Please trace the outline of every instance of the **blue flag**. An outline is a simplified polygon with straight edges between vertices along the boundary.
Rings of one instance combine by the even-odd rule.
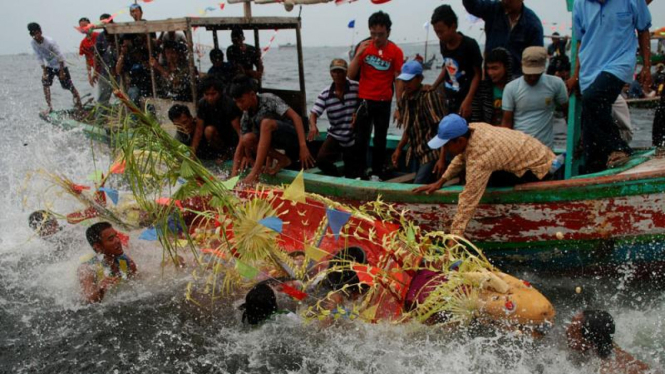
[[[119,196],[119,192],[116,190],[111,188],[105,187],[101,187],[100,186],[99,191],[105,192],[108,197],[110,198],[112,202],[116,205],[118,204]]]
[[[355,28],[355,19],[353,20],[351,20],[348,24],[348,28]]]
[[[336,240],[338,240],[340,232],[343,226],[347,223],[351,216],[351,213],[340,211],[333,209],[327,208],[326,213],[328,220],[328,224],[332,231],[334,235]]]
[[[272,230],[281,234],[282,232],[283,225],[283,221],[277,217],[271,216],[273,217],[267,217],[258,221],[258,223]]]
[[[156,241],[158,240],[157,231],[154,227],[150,227],[140,234],[139,239],[141,240],[152,241]]]

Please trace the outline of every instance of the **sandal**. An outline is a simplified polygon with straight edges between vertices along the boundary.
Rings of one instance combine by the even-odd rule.
[[[608,158],[607,165],[608,169],[620,167],[624,165],[630,160],[630,156],[625,152],[621,151],[613,151]]]

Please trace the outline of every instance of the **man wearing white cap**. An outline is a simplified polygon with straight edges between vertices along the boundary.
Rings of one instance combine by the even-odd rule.
[[[552,149],[554,141],[553,132],[554,125],[553,120],[557,104],[563,107],[563,111],[567,113],[568,95],[564,81],[559,77],[545,74],[547,59],[547,50],[543,47],[530,47],[524,50],[522,58],[522,68],[523,76],[507,84],[503,93],[502,105],[503,113],[502,126],[520,131],[532,136]]]
[[[429,194],[441,188],[446,181],[450,180],[466,168],[466,184],[463,191],[459,196],[458,208],[450,230],[451,234],[462,236],[478,205],[493,172],[500,171],[509,172],[520,178],[521,183],[540,181],[550,173],[554,173],[558,168],[553,165],[556,158],[550,149],[534,138],[518,131],[494,126],[484,123],[468,123],[463,118],[455,114],[450,114],[439,123],[438,134],[428,144],[431,148],[436,149],[446,146],[446,151],[456,156],[440,180],[414,189],[416,193],[424,192]]]

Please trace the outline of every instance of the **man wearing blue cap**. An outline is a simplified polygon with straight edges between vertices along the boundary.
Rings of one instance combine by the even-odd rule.
[[[462,236],[478,205],[493,172],[502,171],[514,174],[521,183],[540,181],[549,173],[554,173],[557,168],[552,166],[556,157],[549,148],[534,138],[521,132],[483,123],[468,123],[463,118],[455,114],[450,114],[439,123],[438,134],[428,144],[430,148],[437,149],[446,146],[446,151],[456,156],[440,180],[431,184],[414,189],[415,193],[424,192],[428,194],[441,188],[445,182],[458,175],[462,170],[466,168],[466,184],[463,191],[459,196],[458,210],[451,226],[451,234]]]
[[[398,122],[398,127],[404,126],[402,138],[392,156],[392,163],[396,168],[404,147],[408,144],[410,145],[406,156],[406,163],[408,166],[412,156],[416,158],[417,165],[414,183],[419,184],[430,183],[435,175],[443,172],[444,167],[443,158],[438,162],[439,156],[437,151],[427,147],[427,141],[436,135],[438,124],[445,115],[444,99],[439,90],[429,91],[423,89],[423,68],[421,62],[411,61],[403,65],[402,72],[396,79],[403,82],[403,92],[402,97],[398,98],[398,107],[402,108],[402,115]]]

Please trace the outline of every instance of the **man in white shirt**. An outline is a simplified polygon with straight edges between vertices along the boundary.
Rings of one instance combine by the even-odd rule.
[[[50,88],[53,83],[54,76],[57,76],[63,89],[71,91],[77,108],[82,108],[80,97],[78,92],[74,86],[69,72],[65,64],[65,58],[56,42],[49,37],[42,35],[42,31],[40,25],[36,23],[29,23],[28,28],[30,35],[33,39],[31,43],[33,49],[37,60],[43,69],[42,81],[45,97],[48,107],[48,112],[53,111],[51,100]]]
[[[524,50],[522,58],[522,66],[523,76],[507,84],[503,92],[502,107],[504,113],[503,117],[502,126],[523,132],[539,140],[549,148],[553,148],[553,116],[557,105],[563,107],[564,114],[567,110],[568,98],[567,90],[564,81],[559,77],[544,74],[548,56],[545,47],[530,47]]]

